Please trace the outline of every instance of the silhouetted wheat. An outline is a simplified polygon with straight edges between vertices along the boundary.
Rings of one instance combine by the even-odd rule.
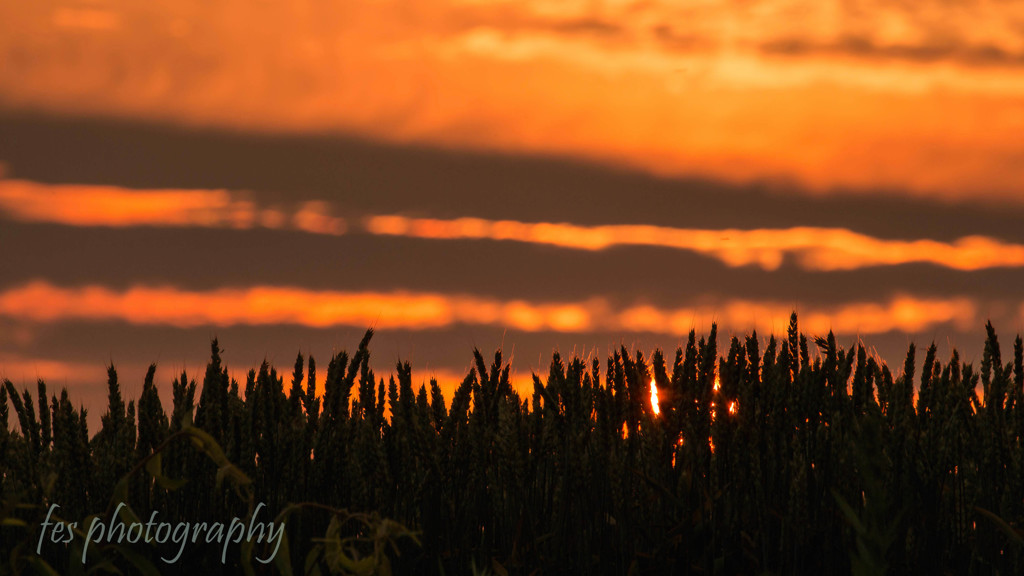
[[[784,339],[732,338],[720,356],[717,329],[698,340],[694,331],[669,365],[662,353],[614,352],[603,369],[599,360],[553,358],[547,377],[534,376],[532,394],[524,398],[510,385],[509,368],[499,351],[489,363],[476,351],[474,365],[448,404],[435,380],[417,388],[410,365],[401,362],[386,383],[369,368],[369,331],[352,356],[342,352],[329,359],[324,396],[314,396],[316,363],[298,355],[286,395],[283,378],[267,363],[248,373],[244,389],[228,377],[215,339],[201,389],[184,373],[173,382],[170,416],[161,405],[151,367],[138,400],[124,403],[114,367],[109,369],[109,404],[99,432],[89,439],[85,410],[74,408],[65,390],[49,397],[41,381],[35,397],[5,381],[0,393],[0,466],[4,521],[0,563],[5,570],[30,570],[46,563],[61,572],[82,569],[73,549],[50,544],[34,555],[40,519],[52,502],[67,520],[107,513],[121,499],[142,519],[155,509],[168,521],[210,521],[251,514],[256,500],[287,520],[288,551],[273,568],[252,563],[252,547],[233,547],[227,571],[467,573],[473,566],[502,573],[841,574],[1023,574],[1024,558],[1024,346],[1018,336],[1010,363],[1003,364],[998,338],[990,325],[980,372],[954,354],[946,365],[928,348],[916,387],[917,350],[911,346],[898,376],[859,345],[844,351],[831,334],[810,340],[799,333],[795,314]],[[163,564],[157,546],[103,547],[89,565],[189,574],[221,571],[220,555],[197,544],[176,564]],[[658,385],[659,415],[651,407],[651,381]],[[17,432],[10,431],[8,400],[17,419]]]

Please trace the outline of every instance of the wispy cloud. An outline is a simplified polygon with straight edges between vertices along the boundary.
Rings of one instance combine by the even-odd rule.
[[[345,220],[331,215],[331,210],[326,202],[318,201],[310,201],[302,204],[300,208],[293,216],[293,224],[295,228],[306,232],[318,234],[339,235],[344,233],[347,226]]]
[[[781,229],[697,229],[647,225],[610,225],[586,226],[563,222],[528,222],[467,217],[452,219],[416,218],[397,215],[370,215],[363,218],[361,228],[370,234],[428,239],[513,241],[576,250],[598,251],[620,246],[648,246],[691,252],[712,257],[731,267],[754,265],[769,271],[778,269],[788,257],[805,269],[819,271],[852,270],[870,267],[922,263],[962,271],[1024,267],[1024,246],[980,235],[968,236],[949,242],[926,239],[883,239],[842,228],[797,227]],[[242,193],[223,190],[144,190],[107,186],[41,184],[24,180],[0,179],[0,214],[16,220],[79,226],[136,227],[141,226],[161,227],[290,228],[313,234],[341,235],[350,227],[326,201],[300,202],[292,213],[277,207],[262,207]]]
[[[917,332],[948,323],[962,330],[972,329],[977,322],[977,304],[968,298],[937,298],[925,299],[902,295],[885,302],[863,302],[839,304],[826,308],[802,307],[798,310],[782,303],[741,300],[726,301],[720,305],[668,310],[642,305],[623,310],[618,317],[621,328],[639,332],[682,334],[695,326],[707,327],[714,321],[735,331],[755,329],[764,334],[777,333],[785,329],[791,312],[798,311],[801,328],[811,334],[824,334],[830,331],[845,334],[878,334],[895,331]]]
[[[1024,266],[1024,245],[1006,243],[983,236],[966,237],[951,243],[928,240],[897,240],[881,239],[840,228],[799,227],[786,229],[724,230],[688,229],[643,225],[580,226],[567,223],[502,221],[466,218],[444,220],[391,215],[367,217],[364,225],[370,233],[436,239],[476,239],[505,240],[585,250],[602,250],[618,246],[650,246],[689,251],[713,257],[730,266],[756,265],[767,270],[776,270],[787,256],[793,256],[806,269],[823,271],[856,269],[874,266],[926,263],[959,270],[978,270],[987,268]]]
[[[124,291],[115,291],[99,286],[61,288],[42,282],[34,282],[0,294],[0,315],[36,322],[51,322],[65,320],[118,320],[136,324],[153,324],[179,327],[284,324],[292,324],[312,327],[347,326],[420,330],[441,328],[456,323],[503,325],[527,331],[545,330],[583,332],[593,327],[589,308],[576,304],[527,303],[520,301],[503,302],[473,297],[396,291],[387,293],[368,292],[315,291],[298,288],[265,286],[205,291],[187,291],[169,287],[134,287]]]
[[[249,202],[234,198],[227,190],[150,190],[142,191],[113,186],[67,185],[45,185],[22,180],[0,180],[0,209],[11,217],[22,221],[51,222],[77,226],[226,226],[244,228],[252,226],[255,216],[253,205]]]
[[[640,332],[680,335],[695,326],[706,326],[715,320],[737,331],[753,328],[768,333],[785,327],[793,304],[730,299],[716,304],[667,309],[641,304],[619,309],[600,298],[577,302],[531,302],[434,293],[317,291],[291,287],[260,286],[243,288],[191,291],[168,287],[137,286],[119,291],[96,285],[68,288],[38,281],[0,292],[0,315],[22,321],[44,323],[75,320],[118,321],[144,325],[163,325],[175,327],[290,324],[311,327],[348,326],[403,330],[434,330],[458,324],[495,326],[530,332],[584,333],[593,331]],[[915,332],[949,322],[965,330],[977,322],[977,304],[966,298],[922,298],[899,296],[882,303],[861,302],[845,303],[826,308],[799,309],[804,327],[811,331],[871,334],[893,331]]]
[[[0,213],[17,220],[32,222],[45,222],[76,226],[134,227],[139,226],[166,227],[216,227],[248,229],[258,226],[280,228],[289,222],[289,214],[277,208],[260,208],[243,193],[224,190],[178,189],[144,190],[102,185],[52,185],[14,179],[0,179]],[[313,233],[337,235],[344,233],[346,226],[344,219],[331,215],[329,208],[324,202],[312,201],[300,204],[290,219],[292,228]]]

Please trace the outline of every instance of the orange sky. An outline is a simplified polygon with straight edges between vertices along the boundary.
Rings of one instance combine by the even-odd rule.
[[[38,1],[0,4],[0,106],[68,113],[90,113],[242,129],[356,133],[386,140],[521,152],[554,153],[640,167],[660,173],[694,175],[739,182],[767,179],[797,182],[819,193],[841,186],[860,193],[885,189],[945,198],[1021,200],[1024,168],[1019,135],[1024,128],[1024,4],[984,1],[950,3],[936,0],[907,3],[816,1],[709,2],[352,0],[333,2],[168,1],[130,2],[126,0]]]
[[[908,334],[976,336],[990,317],[1011,331],[1024,323],[1018,287],[1024,275],[1024,237],[1015,223],[1024,201],[1024,4],[999,1],[706,0],[288,0],[35,0],[0,2],[0,130],[18,123],[20,137],[0,144],[0,376],[95,382],[110,359],[141,373],[152,357],[173,349],[184,364],[204,361],[180,342],[228,331],[246,359],[375,326],[398,356],[412,349],[445,381],[462,379],[455,348],[504,346],[506,329],[520,339],[521,357],[593,336],[644,334],[659,346],[718,321],[725,332],[779,332],[795,308],[806,333],[887,338],[887,354],[901,354]]]

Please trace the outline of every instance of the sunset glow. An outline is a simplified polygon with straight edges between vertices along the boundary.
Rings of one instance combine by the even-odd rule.
[[[823,194],[840,186],[865,193],[882,188],[961,199],[991,197],[1019,203],[1015,190],[1024,180],[1024,164],[1017,162],[1017,135],[1024,124],[1024,82],[1019,75],[1021,8],[1011,4],[972,4],[953,8],[937,3],[852,6],[834,0],[812,3],[761,2],[745,5],[716,0],[691,6],[668,2],[567,3],[437,0],[405,2],[359,0],[319,5],[227,3],[223,10],[198,12],[193,2],[156,1],[143,10],[127,0],[112,0],[93,7],[51,2],[9,3],[0,8],[0,53],[32,52],[32,58],[10,60],[0,71],[0,102],[60,112],[168,119],[182,124],[302,132],[332,128],[388,140],[521,152],[553,153],[634,166],[664,174],[693,174],[734,181],[786,177]]]
[[[722,322],[739,327],[753,327],[765,334],[786,326],[791,310],[787,305],[762,302],[734,301],[704,308],[665,309],[643,306],[618,311],[601,299],[579,302],[550,302],[504,301],[479,297],[407,292],[378,293],[370,292],[312,291],[297,288],[264,286],[206,291],[189,291],[168,287],[137,286],[120,292],[99,286],[63,288],[39,281],[0,293],[0,316],[43,323],[73,320],[117,320],[134,324],[184,327],[208,325],[218,326],[291,324],[312,327],[345,326],[414,330],[427,330],[459,324],[493,325],[530,332],[543,331],[581,333],[593,330],[644,332],[679,335],[687,332],[694,326]],[[868,334],[895,330],[916,331],[941,324],[970,325],[978,320],[970,300],[928,300],[900,297],[885,304],[850,303],[830,310],[802,310],[802,325],[816,333],[835,331]],[[720,385],[716,374],[715,389]]]

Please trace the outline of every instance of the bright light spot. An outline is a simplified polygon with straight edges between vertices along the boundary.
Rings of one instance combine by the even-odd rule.
[[[737,413],[737,402],[732,400],[729,404],[728,408],[729,414],[734,415]]]
[[[659,415],[660,411],[658,397],[658,389],[655,382],[654,378],[652,378],[651,383],[651,404],[655,415]]]
[[[678,450],[684,445],[684,439],[681,433],[675,445],[675,450],[673,450],[672,459],[672,467],[675,468],[676,464],[677,454]]]

